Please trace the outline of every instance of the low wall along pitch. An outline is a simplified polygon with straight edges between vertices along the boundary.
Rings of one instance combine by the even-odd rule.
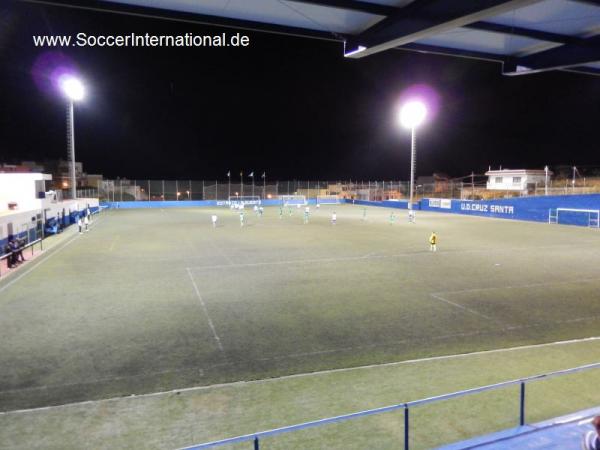
[[[561,224],[598,227],[598,216],[600,209],[600,194],[591,194],[587,195],[572,195],[516,198],[481,201],[440,199],[431,198],[420,200],[422,210],[508,219],[556,223]]]

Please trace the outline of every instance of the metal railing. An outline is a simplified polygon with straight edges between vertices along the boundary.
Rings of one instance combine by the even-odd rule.
[[[35,255],[34,254],[34,247],[38,242],[40,245],[40,250],[43,250],[43,240],[41,239],[37,239],[35,240],[30,242],[18,250],[23,251],[24,251],[28,248],[31,248],[31,256]],[[12,253],[5,253],[7,254],[0,255],[0,277],[2,274],[2,261],[7,260],[11,257]]]
[[[410,410],[416,407],[480,393],[505,388],[511,386],[519,386],[519,403],[518,422],[520,426],[525,425],[526,405],[526,384],[584,371],[600,368],[600,362],[568,369],[562,370],[479,387],[408,402],[336,416],[254,433],[200,444],[183,448],[182,450],[196,450],[212,448],[245,442],[252,442],[254,450],[259,450],[262,439],[268,437],[302,430],[350,420],[399,410],[403,410],[404,416],[404,450],[409,450],[410,440]]]

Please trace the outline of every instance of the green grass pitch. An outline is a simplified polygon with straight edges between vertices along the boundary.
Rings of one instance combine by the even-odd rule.
[[[369,207],[363,221],[363,206],[327,205],[318,210],[312,205],[310,223],[303,224],[303,210],[294,208],[279,218],[279,208],[267,207],[261,219],[247,208],[245,227],[240,227],[239,215],[227,209],[161,209],[111,211],[97,219],[90,234],[61,236],[47,253],[20,272],[0,281],[0,408],[4,411],[245,380],[255,380],[288,375],[596,336],[600,321],[600,236],[593,229],[420,212],[414,225],[407,222],[406,211],[395,210],[396,223],[389,225],[390,210]],[[431,254],[427,238],[434,229],[438,235],[438,251]],[[215,229],[209,219],[214,212],[220,218]],[[337,225],[330,224],[331,211],[337,211]]]

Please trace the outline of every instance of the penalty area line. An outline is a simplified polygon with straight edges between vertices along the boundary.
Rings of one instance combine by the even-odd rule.
[[[210,316],[208,310],[199,290],[194,278],[191,272],[190,268],[185,268],[188,274],[193,286],[197,297],[206,316],[208,324],[217,343],[218,348],[221,352],[225,352],[224,351],[220,338],[216,331],[216,329]]]
[[[457,303],[451,301],[446,299],[440,295],[438,294],[432,293],[429,295],[433,298],[450,305],[468,312],[472,314],[486,319],[490,321],[494,321],[494,319],[484,314],[478,312],[472,309]]]

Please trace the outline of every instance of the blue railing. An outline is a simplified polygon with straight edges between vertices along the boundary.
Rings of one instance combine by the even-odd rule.
[[[526,406],[526,384],[533,382],[557,377],[584,371],[600,368],[600,363],[595,363],[574,368],[557,371],[489,385],[455,392],[408,402],[326,418],[259,432],[210,442],[184,448],[180,450],[195,450],[206,449],[245,442],[252,442],[254,450],[260,450],[260,443],[263,438],[325,425],[338,422],[343,422],[348,420],[400,410],[404,411],[404,450],[409,450],[410,424],[409,412],[411,408],[461,397],[518,385],[519,389],[519,425],[523,426],[525,422]]]

